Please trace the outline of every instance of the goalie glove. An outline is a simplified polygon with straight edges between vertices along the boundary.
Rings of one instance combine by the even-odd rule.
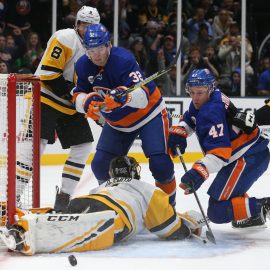
[[[127,88],[124,86],[118,86],[118,87],[110,91],[109,95],[106,95],[105,98],[104,102],[107,108],[111,110],[112,110],[119,107],[123,107],[129,100],[131,96],[126,92]]]
[[[200,188],[200,187],[207,178],[208,180],[209,174],[209,173],[205,165],[201,162],[197,162],[193,164],[192,169],[191,169],[184,174],[181,179],[181,183],[180,183],[179,187],[185,190],[184,194],[187,195],[192,193],[192,189],[196,190]]]
[[[101,95],[101,94],[94,92],[90,92],[84,99],[83,104],[83,108],[86,113],[86,117],[89,117],[95,121],[97,121],[99,120],[101,116],[100,109],[104,104],[104,99]]]
[[[178,213],[177,213],[180,217],[183,223],[189,228],[191,233],[196,235],[199,236],[201,235],[202,231],[202,227],[206,225],[205,221],[201,213],[198,212],[194,210],[190,210],[182,214]]]

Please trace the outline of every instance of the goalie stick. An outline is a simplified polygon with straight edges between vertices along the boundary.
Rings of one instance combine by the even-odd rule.
[[[196,191],[192,186],[191,188],[192,192],[193,192],[197,203],[199,207],[201,213],[203,217],[205,223],[208,229],[206,232],[206,236],[209,241],[215,244],[216,244],[216,242],[215,238],[211,229],[208,221],[201,204]],[[178,155],[183,166],[185,172],[187,172],[187,168],[184,161],[183,157],[180,151],[180,149],[177,145],[176,150]]]

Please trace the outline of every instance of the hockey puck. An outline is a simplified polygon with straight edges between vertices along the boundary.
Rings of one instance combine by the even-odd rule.
[[[76,266],[77,264],[77,260],[75,256],[73,255],[69,255],[68,258],[69,262],[72,266]]]

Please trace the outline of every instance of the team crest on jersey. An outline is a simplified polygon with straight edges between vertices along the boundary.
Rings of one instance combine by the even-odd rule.
[[[90,83],[91,84],[93,84],[95,77],[94,76],[90,76],[89,75],[88,80]]]
[[[88,82],[89,80],[90,84],[94,84],[92,83],[97,79],[98,80],[102,80],[102,74],[100,73],[95,76],[89,76],[88,78]]]
[[[191,118],[191,119],[196,126],[196,119],[193,115]]]

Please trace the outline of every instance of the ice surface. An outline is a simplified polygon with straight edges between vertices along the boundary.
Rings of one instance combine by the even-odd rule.
[[[232,229],[230,224],[222,225],[210,224],[218,245],[209,243],[205,245],[193,239],[182,241],[167,241],[161,240],[149,233],[144,233],[129,241],[114,246],[110,249],[96,252],[78,253],[74,253],[78,262],[76,269],[87,270],[106,270],[110,269],[125,270],[151,270],[194,269],[198,270],[205,269],[222,270],[243,268],[253,270],[261,268],[268,269],[268,260],[270,252],[270,228],[252,231],[241,231]],[[68,254],[51,254],[37,255],[30,257],[24,256],[17,253],[7,252],[0,249],[0,270],[17,270],[21,269],[50,270],[71,269],[72,267],[68,261]],[[60,184],[62,166],[44,166],[41,170],[41,200],[42,206],[51,206],[54,200],[55,192],[55,186]],[[261,197],[270,196],[270,176],[269,170],[252,188],[249,192],[249,196],[254,196]],[[191,209],[199,210],[193,195],[185,196],[179,188],[177,194],[177,210],[181,212]],[[81,182],[77,190],[77,194],[84,194],[92,187],[97,185],[89,166],[86,169]],[[206,212],[208,197],[206,193],[213,175],[201,188],[197,193]],[[147,182],[155,183],[146,163],[142,167],[142,179]],[[183,172],[183,170],[180,164],[176,164],[175,171],[178,182]],[[270,223],[268,220],[268,226],[270,227]]]

